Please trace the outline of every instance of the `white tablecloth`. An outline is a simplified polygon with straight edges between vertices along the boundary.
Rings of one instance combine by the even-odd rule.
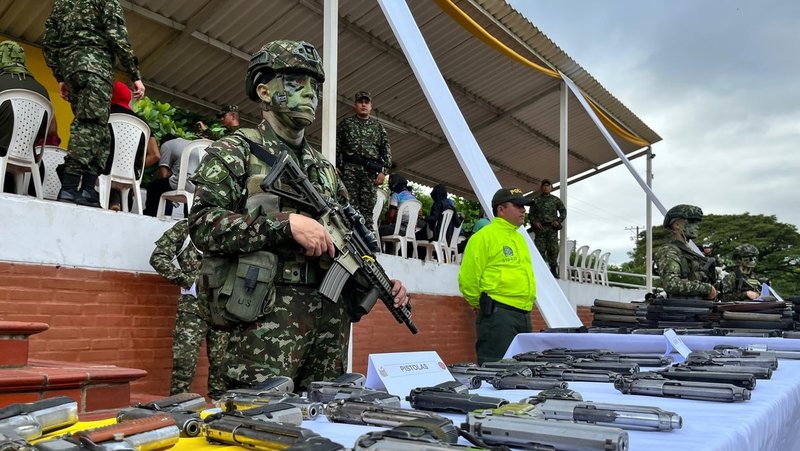
[[[724,403],[664,398],[621,394],[609,383],[570,382],[569,386],[583,395],[584,400],[607,403],[656,406],[680,414],[684,420],[682,429],[669,432],[650,432],[628,431],[630,451],[670,450],[687,451],[693,450],[770,451],[800,450],[800,361],[782,359],[771,380],[758,380],[750,401],[734,403]],[[665,352],[664,338],[659,336],[597,334],[552,334],[536,333],[519,335],[508,349],[507,356],[521,352],[559,347],[584,348],[605,348],[620,352]],[[716,344],[735,344],[741,346],[763,342],[772,348],[784,350],[800,350],[800,340],[727,337],[699,337],[685,336],[684,341],[692,350],[711,349]],[[359,435],[381,428],[328,423],[321,415],[316,421],[305,421],[303,425],[347,447],[351,447]],[[500,397],[513,402],[539,393],[533,390],[496,390],[485,383],[481,389],[471,391],[482,395]],[[445,414],[458,425],[465,421],[464,415]],[[404,407],[410,407],[407,401],[403,401]],[[459,443],[467,444],[462,438]]]

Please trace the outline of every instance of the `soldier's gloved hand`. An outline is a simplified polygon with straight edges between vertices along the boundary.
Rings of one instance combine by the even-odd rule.
[[[331,237],[321,224],[315,220],[299,214],[293,213],[289,215],[289,224],[293,239],[304,249],[307,256],[319,256],[326,252],[331,258],[335,257],[335,248]]]
[[[406,305],[409,301],[409,297],[405,288],[401,281],[394,279],[392,279],[393,284],[392,291],[394,295],[394,307],[398,307]]]

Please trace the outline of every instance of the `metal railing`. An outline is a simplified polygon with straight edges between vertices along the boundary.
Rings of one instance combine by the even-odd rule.
[[[609,286],[618,286],[623,287],[630,288],[647,289],[646,285],[631,284],[622,282],[611,281],[609,277]],[[645,274],[632,273],[617,271],[608,270],[607,273],[612,274],[626,276],[630,276],[640,278],[644,281],[646,278]],[[659,276],[653,275],[653,282],[659,281]]]

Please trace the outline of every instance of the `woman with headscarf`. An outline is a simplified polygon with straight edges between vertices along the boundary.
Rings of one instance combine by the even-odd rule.
[[[449,209],[453,211],[453,216],[447,228],[446,235],[448,243],[451,240],[455,227],[460,226],[463,219],[457,212],[453,202],[447,196],[447,189],[445,184],[437,184],[431,192],[431,197],[433,201],[430,213],[426,218],[427,230],[427,237],[422,239],[438,239],[441,226],[442,215],[444,211]]]
[[[0,92],[12,89],[24,89],[38,93],[49,100],[49,96],[46,89],[36,80],[26,66],[26,59],[25,52],[21,45],[16,42],[8,40],[0,43]],[[10,102],[3,102],[0,106],[0,156],[5,156],[13,134],[14,116]],[[50,124],[46,144],[58,145],[61,141],[58,137],[55,115],[50,118]],[[39,136],[44,139],[44,121],[40,127]],[[13,184],[13,177],[5,177],[6,184]],[[3,191],[13,191],[12,186],[6,186]],[[38,141],[36,145],[42,145]]]

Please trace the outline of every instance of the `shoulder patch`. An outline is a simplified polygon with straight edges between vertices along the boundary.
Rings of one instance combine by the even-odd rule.
[[[207,158],[197,171],[197,176],[204,181],[211,184],[218,184],[224,181],[230,174],[227,168],[219,158]]]

